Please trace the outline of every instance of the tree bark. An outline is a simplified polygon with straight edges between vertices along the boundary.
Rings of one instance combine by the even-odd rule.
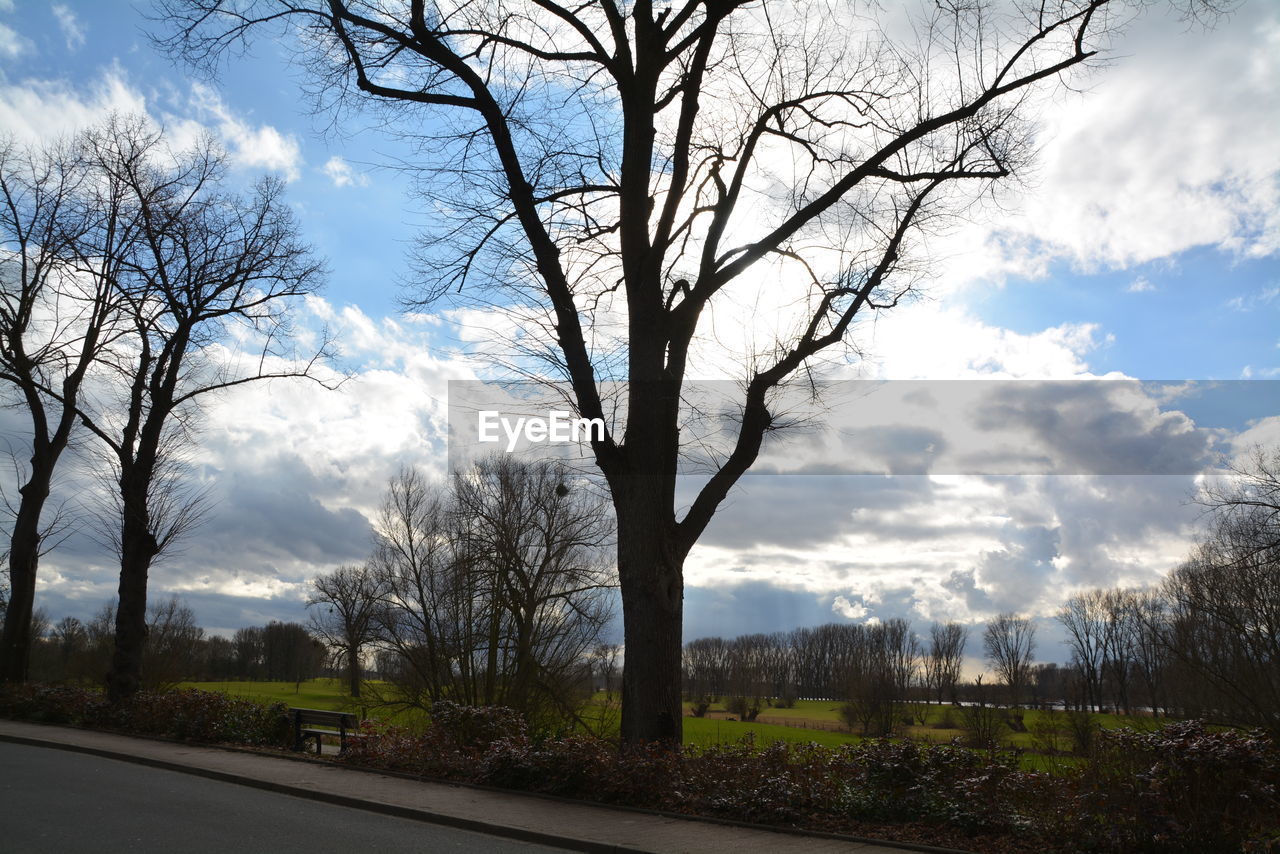
[[[107,693],[109,702],[119,703],[133,696],[141,686],[143,659],[147,633],[146,616],[148,579],[151,562],[159,552],[157,541],[150,530],[147,495],[150,476],[142,476],[135,470],[122,475],[121,570],[118,591],[115,643],[110,671],[107,675]]]
[[[678,745],[682,742],[681,665],[683,585],[683,562],[670,521],[671,507],[665,500],[660,477],[641,475],[630,477],[614,494],[618,521],[618,568],[622,594],[625,646],[623,677],[621,735],[624,744],[659,742]]]
[[[361,697],[361,667],[359,657],[359,645],[351,644],[348,649],[349,684],[351,697],[357,699]]]
[[[27,681],[32,638],[30,633],[41,541],[39,526],[43,508],[50,493],[50,485],[57,456],[37,451],[31,459],[32,471],[27,483],[20,490],[21,496],[10,543],[9,565],[10,581],[10,600],[6,611],[2,637],[0,641],[0,682],[18,683]]]

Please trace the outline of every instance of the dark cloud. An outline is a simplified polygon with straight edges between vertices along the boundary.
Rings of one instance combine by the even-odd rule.
[[[187,565],[194,559],[230,568],[236,565],[227,561],[239,555],[254,556],[251,562],[287,558],[323,565],[362,560],[371,548],[371,525],[362,513],[350,508],[328,509],[316,496],[331,494],[300,458],[292,454],[280,454],[264,471],[252,473],[233,471],[219,484],[220,493],[195,547],[188,550]]]
[[[737,584],[708,587],[687,585],[685,589],[684,604],[684,637],[686,641],[705,636],[733,637],[744,634],[786,631],[799,627],[819,625],[844,619],[831,610],[836,593],[813,593],[759,581],[751,581]]]
[[[1181,411],[1159,411],[1138,383],[1124,382],[1020,382],[989,384],[989,391],[970,413],[974,424],[981,430],[1025,429],[1032,447],[1040,448],[1054,463],[1048,473],[1118,475],[1135,474],[1162,475],[1195,473],[1211,463],[1212,432],[1197,428]],[[969,458],[989,464],[998,462],[978,453]],[[1007,464],[993,471],[1018,473]]]
[[[730,548],[745,548],[764,545],[783,547],[810,548],[838,539],[862,524],[854,522],[854,513],[900,511],[929,504],[936,489],[928,478],[918,477],[891,478],[880,476],[815,477],[800,475],[762,475],[743,478],[717,512],[700,542]],[[687,477],[682,483],[681,498],[686,504],[692,501],[695,487],[702,483]]]

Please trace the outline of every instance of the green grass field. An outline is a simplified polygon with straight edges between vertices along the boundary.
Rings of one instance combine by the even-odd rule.
[[[333,710],[348,710],[353,704],[343,691],[343,683],[335,679],[315,679],[300,683],[235,681],[221,682],[187,682],[180,686],[221,693],[238,698],[282,702],[293,707]]]
[[[358,700],[350,698],[346,692],[346,684],[343,680],[321,678],[300,683],[236,681],[224,682],[186,682],[180,686],[227,694],[233,697],[264,701],[278,701],[294,707],[353,712],[364,718],[374,718],[403,726],[416,727],[426,724],[424,713],[414,709],[392,711],[378,708],[373,696],[381,686],[379,682],[368,683],[365,690],[371,695]]]
[[[761,722],[746,722],[709,718],[686,717],[683,722],[684,744],[704,746],[737,742],[750,733],[754,733],[756,744],[761,746],[777,741],[785,741],[795,743],[807,743],[814,742],[827,746],[838,746],[860,741],[861,737],[846,733],[777,725]]]
[[[814,742],[828,747],[860,742],[862,737],[843,728],[839,703],[831,701],[798,700],[792,708],[763,708],[756,722],[726,720],[723,704],[712,705],[710,718],[685,717],[683,723],[684,743],[703,747],[736,742],[753,733],[757,745],[763,746],[778,740],[800,744]],[[279,702],[295,707],[348,711],[418,729],[426,721],[424,714],[415,710],[390,712],[376,708],[372,697],[354,701],[345,693],[345,683],[335,679],[316,679],[300,683],[234,681],[230,682],[189,682],[182,686],[223,693],[234,697]],[[963,735],[959,711],[950,707],[933,705],[927,708],[926,724],[901,727],[902,736],[944,744]],[[1023,749],[1021,760],[1025,768],[1052,772],[1072,766],[1080,760],[1067,756],[1043,756],[1033,752],[1036,740],[1032,732],[1017,732],[1004,728],[999,739],[1002,747]],[[1152,720],[1111,714],[1092,715],[1102,728],[1150,725]],[[1023,710],[1024,724],[1032,731],[1046,713],[1032,709]],[[617,720],[616,707],[608,718],[613,732],[604,735],[616,735]],[[944,715],[950,715],[957,727],[941,727]],[[811,729],[797,724],[782,725],[781,720],[812,723]],[[371,696],[381,686],[371,682]],[[603,716],[603,694],[597,698]],[[586,715],[598,722],[602,715]]]

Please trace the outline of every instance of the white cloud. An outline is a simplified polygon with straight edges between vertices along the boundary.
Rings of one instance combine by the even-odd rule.
[[[22,142],[33,143],[52,138],[67,136],[104,119],[114,113],[123,114],[146,113],[148,106],[146,97],[129,83],[121,70],[114,66],[107,69],[85,89],[77,89],[64,80],[26,80],[19,84],[0,85],[0,125]]]
[[[1240,312],[1249,312],[1260,306],[1266,305],[1276,300],[1280,295],[1280,286],[1271,286],[1263,288],[1255,293],[1238,296],[1231,299],[1226,302],[1227,307]]]
[[[859,602],[852,602],[845,596],[841,595],[836,597],[833,601],[832,608],[833,612],[843,617],[853,620],[860,620],[866,618],[870,612],[866,606]]]
[[[297,180],[302,160],[300,144],[294,135],[282,133],[274,127],[266,124],[255,126],[234,114],[226,105],[219,94],[209,87],[193,82],[190,102],[198,121],[212,123],[220,140],[227,147],[233,163],[243,169],[263,169],[279,172],[289,181]]]
[[[277,171],[288,180],[297,179],[302,161],[300,144],[292,134],[286,135],[270,125],[255,126],[235,114],[212,89],[201,84],[193,84],[187,105],[192,113],[184,115],[155,109],[143,92],[129,81],[123,70],[113,64],[85,89],[77,88],[64,80],[26,80],[16,84],[0,85],[0,125],[22,142],[31,143],[72,134],[114,115],[145,114],[165,127],[169,143],[176,150],[187,148],[210,131],[226,147],[231,163],[238,168]]]
[[[1191,31],[1171,16],[1148,13],[1117,46],[1123,56],[1101,73],[1091,91],[1053,106],[1042,131],[1043,148],[1039,190],[1026,201],[1023,218],[1008,225],[1009,231],[1087,269],[1099,265],[1126,266],[1168,256],[1196,246],[1216,246],[1253,257],[1280,250],[1280,164],[1275,155],[1275,139],[1280,136],[1280,41],[1280,18],[1271,4],[1245,4],[1211,31]]]
[[[1156,286],[1152,283],[1144,276],[1139,276],[1129,284],[1126,290],[1130,293],[1137,293],[1152,292],[1156,290]]]
[[[85,44],[86,40],[85,28],[76,15],[69,7],[61,3],[52,5],[51,10],[56,19],[65,39],[67,49],[73,52]]]
[[[1026,334],[986,324],[956,304],[946,307],[934,302],[922,302],[895,310],[855,337],[871,356],[871,365],[860,372],[869,378],[896,379],[1063,379],[1092,377],[1085,357],[1094,350],[1111,342],[1096,324],[1065,324]]]
[[[355,173],[349,164],[340,157],[334,155],[323,165],[322,170],[330,179],[336,187],[359,186],[367,186],[368,180],[366,176]]]
[[[26,53],[30,48],[30,43],[16,31],[4,24],[0,24],[0,58],[7,59],[14,59]]]
[[[928,254],[940,274],[930,283],[929,294],[938,298],[961,286],[1002,284],[1010,277],[1043,278],[1055,262],[1066,262],[1083,271],[1129,267],[1207,245],[1251,258],[1280,252],[1280,164],[1273,141],[1280,136],[1280,58],[1280,16],[1273,3],[1243,4],[1208,30],[1191,27],[1154,7],[1139,16],[1116,45],[1115,59],[1077,93],[1063,92],[1041,105],[1043,118],[1038,130],[1039,156],[1025,184],[1008,186],[1000,207],[974,207],[974,220],[930,241]],[[1137,293],[1148,290],[1139,277],[1127,290]]]

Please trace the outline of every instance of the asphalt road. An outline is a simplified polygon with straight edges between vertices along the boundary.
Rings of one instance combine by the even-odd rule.
[[[0,853],[21,854],[92,852],[218,852],[269,852],[275,854],[342,852],[476,852],[500,854],[550,854],[557,849],[334,805],[161,769],[67,751],[0,742]]]

